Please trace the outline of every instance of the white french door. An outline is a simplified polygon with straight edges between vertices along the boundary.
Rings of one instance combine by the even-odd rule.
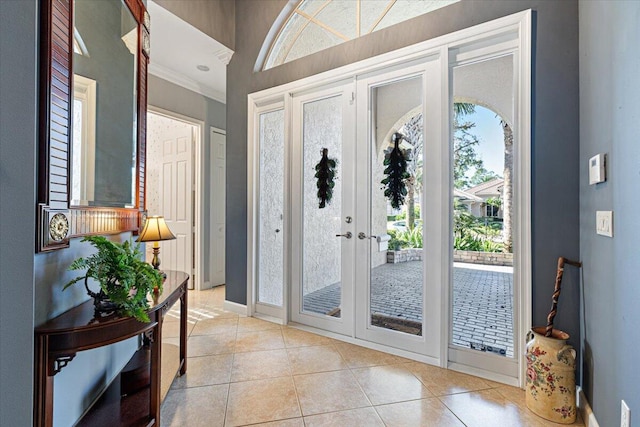
[[[442,107],[446,101],[441,90],[441,60],[438,54],[414,62],[360,76],[357,82],[357,157],[356,226],[357,232],[355,265],[356,269],[355,337],[365,340],[435,358],[440,357],[441,309],[443,273],[441,266],[445,256],[439,249],[442,236],[443,210],[439,208],[441,201],[442,174],[446,172],[446,151],[442,147]],[[407,176],[403,200],[392,204],[384,179],[389,176],[389,164],[397,138],[398,148],[405,159]],[[388,257],[388,245],[404,235],[413,240],[415,248],[408,251],[411,257],[407,262],[397,263]],[[394,221],[388,221],[388,214],[394,212],[405,214],[404,224],[395,229]],[[421,210],[429,215],[413,215]],[[429,252],[429,257],[421,255]]]
[[[354,83],[348,82],[307,93],[294,95],[291,102],[292,114],[291,210],[292,248],[292,266],[291,289],[292,300],[291,319],[296,322],[346,335],[352,335],[354,306],[353,301],[355,247],[356,243],[354,218],[355,214],[355,120]],[[319,198],[319,164],[324,156],[331,165],[334,176],[326,182],[328,195],[324,201]]]

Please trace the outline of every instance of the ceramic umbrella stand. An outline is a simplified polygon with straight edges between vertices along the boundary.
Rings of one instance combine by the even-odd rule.
[[[551,311],[548,316],[548,322],[546,327],[534,327],[531,332],[529,341],[526,347],[527,373],[526,378],[526,406],[537,415],[548,420],[558,423],[570,424],[575,422],[576,416],[576,393],[575,376],[576,354],[575,349],[566,343],[569,338],[568,334],[560,330],[553,328],[553,320],[557,312],[557,305],[560,293],[560,287],[565,263],[579,267],[581,263],[567,260],[561,257],[558,261],[558,267]]]

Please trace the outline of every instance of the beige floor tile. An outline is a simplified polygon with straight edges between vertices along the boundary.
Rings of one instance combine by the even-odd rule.
[[[207,319],[198,321],[196,325],[193,328],[190,334],[191,336],[200,335],[209,335],[222,333],[235,335],[237,328],[238,320],[234,318],[225,318],[221,319]]]
[[[233,353],[235,349],[235,338],[233,335],[221,334],[214,334],[216,335],[196,336],[189,337],[187,343],[187,356],[192,357],[221,354]]]
[[[355,369],[352,371],[358,382],[373,405],[385,404],[432,397],[433,395],[403,364],[398,364]]]
[[[470,427],[496,426],[496,420],[500,420],[501,425],[516,427],[522,426],[533,427],[553,426],[558,424],[551,423],[539,417],[527,409],[521,407],[512,401],[506,398],[495,390],[491,389],[474,392],[443,396],[439,398],[464,424]]]
[[[304,417],[304,422],[306,427],[333,427],[356,426],[360,426],[373,427],[377,426],[384,427],[384,424],[376,412],[371,406],[366,408],[362,408],[316,415]]]
[[[431,398],[377,406],[375,408],[386,426],[403,427],[429,426],[438,427],[464,427],[464,425],[445,405],[436,398]],[[499,424],[494,424],[495,427]]]
[[[291,371],[288,357],[285,349],[270,350],[241,353],[235,353],[233,360],[233,365],[231,377],[231,382],[245,381],[286,376],[291,375]]]
[[[173,388],[185,388],[228,383],[230,378],[233,354],[224,354],[222,355],[195,357],[189,357],[187,360],[187,372],[183,375],[176,378],[173,383]]]
[[[283,335],[286,348],[309,346],[327,345],[335,343],[336,341],[330,338],[305,331],[292,328],[283,328]]]
[[[167,322],[163,322],[162,329],[162,337],[167,338],[180,337],[180,322],[169,321]],[[195,326],[195,322],[187,322],[187,337],[191,333]]]
[[[244,352],[285,348],[284,347],[284,343],[281,331],[280,329],[270,329],[270,330],[247,332],[237,334],[236,345],[236,352]]]
[[[332,346],[314,346],[312,347],[300,347],[287,349],[292,371],[294,375],[347,369],[347,365],[338,351]]]
[[[348,370],[337,371],[293,376],[303,415],[305,416],[334,411],[344,410],[370,406],[370,403],[356,381],[352,373]]]
[[[284,377],[234,383],[230,385],[225,426],[236,426],[299,417],[301,413],[296,396],[295,388],[291,377]]]
[[[266,330],[275,329],[280,329],[283,327],[281,325],[276,323],[263,320],[251,317],[240,317],[238,320],[238,332],[244,333],[245,332],[249,332]]]
[[[390,354],[347,343],[336,343],[335,347],[341,354],[347,363],[349,367],[353,368],[373,366],[392,364],[402,361],[403,359]]]
[[[252,424],[251,427],[305,427],[304,423],[303,418],[295,418],[289,419],[257,424]]]
[[[182,389],[174,389],[170,390],[161,407],[161,419],[160,425],[170,427],[181,427],[185,426],[194,427],[207,427],[224,426],[225,410],[229,385],[225,384],[211,386]]]
[[[417,362],[404,365],[418,377],[433,394],[438,396],[487,389],[491,388],[488,384],[480,378],[422,363]]]

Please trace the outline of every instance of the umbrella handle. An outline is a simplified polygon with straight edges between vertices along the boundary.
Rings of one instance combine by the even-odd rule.
[[[564,269],[564,263],[580,268],[582,265],[582,263],[578,261],[574,261],[567,259],[563,257],[558,257],[557,270],[554,291],[552,295],[552,306],[550,311],[547,317],[547,325],[545,331],[545,337],[551,337],[553,329],[553,322],[555,317],[557,313],[557,307],[561,291],[561,285]]]

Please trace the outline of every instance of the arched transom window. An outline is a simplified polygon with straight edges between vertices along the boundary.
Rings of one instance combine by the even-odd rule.
[[[302,0],[298,2],[291,1],[270,33],[276,35],[270,45],[264,65],[261,69],[268,69],[373,32],[459,1],[460,0]]]

